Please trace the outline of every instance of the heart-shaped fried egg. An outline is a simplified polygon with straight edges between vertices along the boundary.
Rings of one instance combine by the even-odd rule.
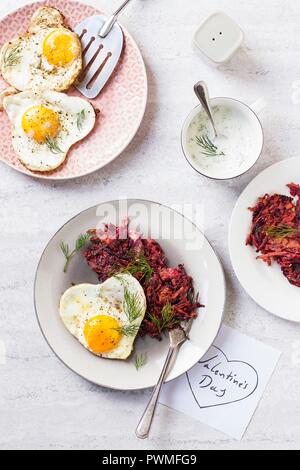
[[[48,90],[62,91],[68,89],[75,81],[82,69],[82,57],[81,44],[77,34],[64,26],[64,19],[62,15],[58,10],[48,7],[40,7],[34,14],[29,25],[28,32],[11,41],[6,43],[2,48],[0,54],[1,73],[3,77],[7,82],[18,90],[22,91],[27,90],[33,90],[37,91]]]
[[[110,278],[100,285],[84,284],[76,285],[68,289],[60,299],[60,317],[68,330],[81,344],[91,352],[99,356],[112,359],[128,359],[133,349],[134,342],[146,311],[146,298],[142,287],[134,277],[128,274],[123,274]]]
[[[19,159],[28,169],[41,172],[47,172],[55,169],[63,163],[71,146],[88,135],[95,125],[95,112],[91,104],[83,99],[52,91],[38,92],[26,91],[3,98],[3,106],[12,124],[12,143]]]

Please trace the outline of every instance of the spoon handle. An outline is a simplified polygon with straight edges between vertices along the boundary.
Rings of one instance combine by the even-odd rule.
[[[194,85],[194,91],[206,112],[211,123],[214,131],[215,137],[217,137],[218,136],[214,122],[212,115],[210,106],[209,101],[209,95],[207,86],[205,82],[201,81],[200,81]]]

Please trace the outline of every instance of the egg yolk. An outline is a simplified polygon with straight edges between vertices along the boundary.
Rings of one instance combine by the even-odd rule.
[[[51,109],[48,108],[41,105],[38,105],[28,108],[22,117],[22,127],[25,133],[39,143],[44,143],[47,138],[54,138],[58,133],[60,126],[59,117],[57,113]]]
[[[107,352],[111,350],[116,348],[120,341],[122,336],[119,330],[120,326],[119,322],[114,318],[107,315],[100,315],[91,318],[85,323],[84,330],[84,335],[88,345],[89,349],[98,354]]]
[[[52,65],[57,67],[61,67],[66,66],[72,63],[75,59],[79,57],[81,53],[81,47],[80,42],[77,36],[73,33],[67,30],[56,29],[48,33],[44,39],[43,44],[43,54],[46,58],[48,63]]]

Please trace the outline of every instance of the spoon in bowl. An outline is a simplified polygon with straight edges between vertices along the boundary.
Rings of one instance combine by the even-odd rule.
[[[203,107],[212,125],[214,131],[215,137],[217,139],[218,135],[214,121],[212,115],[210,104],[209,94],[207,86],[205,82],[201,81],[198,81],[194,86],[194,91],[196,95]]]

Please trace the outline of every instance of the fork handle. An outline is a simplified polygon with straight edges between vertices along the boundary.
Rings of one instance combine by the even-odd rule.
[[[113,27],[117,20],[119,15],[125,8],[131,0],[125,0],[123,3],[115,12],[111,17],[109,17],[102,27],[99,33],[99,36],[103,38],[105,38],[109,33]]]
[[[170,346],[168,352],[165,363],[158,381],[154,389],[148,404],[144,412],[136,429],[136,436],[141,439],[146,439],[149,435],[150,430],[157,403],[161,388],[168,370],[168,367],[175,352],[177,348]]]

